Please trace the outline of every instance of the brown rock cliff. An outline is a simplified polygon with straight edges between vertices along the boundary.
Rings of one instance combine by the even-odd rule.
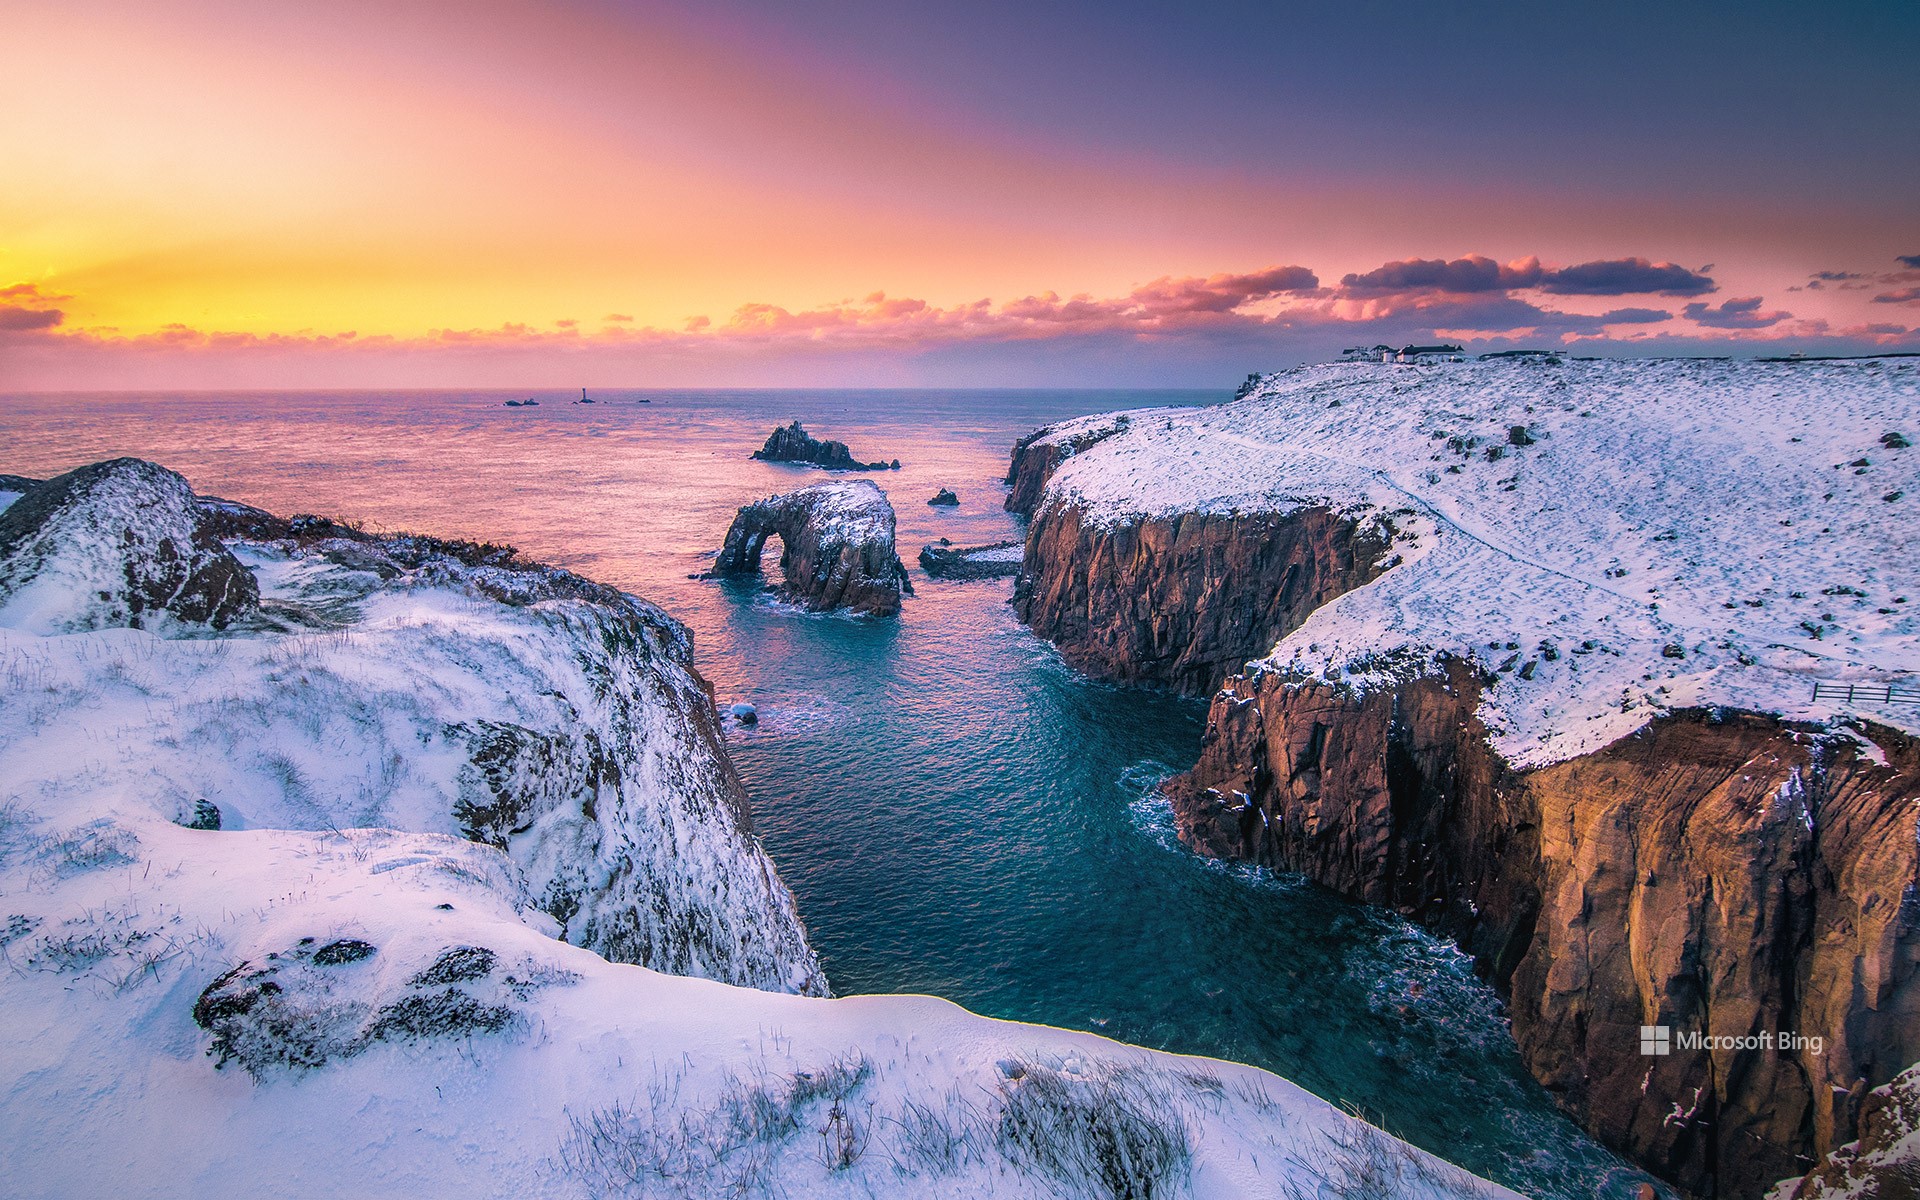
[[[1357,899],[1388,905],[1453,934],[1511,1000],[1515,1038],[1534,1072],[1594,1134],[1693,1193],[1751,1197],[1855,1135],[1849,1092],[1860,1079],[1882,1084],[1920,1056],[1920,849],[1914,837],[1920,754],[1913,740],[1879,727],[1867,731],[1890,761],[1875,765],[1851,742],[1748,713],[1677,712],[1591,755],[1532,771],[1513,771],[1492,752],[1475,714],[1481,681],[1471,667],[1455,664],[1369,693],[1271,674],[1236,677],[1215,697],[1199,764],[1168,784],[1183,837],[1202,851],[1298,871]],[[1638,1052],[1642,1024],[1735,1037],[1789,1030],[1823,1039],[1822,1049]]]

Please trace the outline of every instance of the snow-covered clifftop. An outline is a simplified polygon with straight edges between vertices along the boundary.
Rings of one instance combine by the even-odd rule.
[[[1394,678],[1411,661],[1449,656],[1479,665],[1493,680],[1481,707],[1498,749],[1515,766],[1539,765],[1598,749],[1665,709],[1718,704],[1822,720],[1840,709],[1811,699],[1814,681],[1903,684],[1920,669],[1920,450],[1902,444],[1920,439],[1920,364],[1908,359],[1826,363],[1675,361],[1326,366],[1273,375],[1242,400],[1218,407],[1133,413],[1125,426],[1059,460],[1040,509],[1073,509],[1081,522],[1121,527],[1176,515],[1241,516],[1325,509],[1382,535],[1381,576],[1323,605],[1276,644],[1247,650],[1263,667],[1354,684]],[[1920,706],[1853,704],[1886,725],[1920,732]],[[1113,430],[1110,414],[1052,427],[1041,446]]]
[[[51,632],[0,624],[0,1133],[10,1197],[304,1195],[443,1197],[1125,1195],[1235,1198],[1319,1180],[1387,1179],[1397,1195],[1509,1197],[1383,1135],[1262,1071],[1135,1050],[1089,1035],[986,1020],[924,996],[829,999],[784,887],[753,840],[681,627],[645,602],[489,546],[363,534],[319,518],[278,519],[233,503],[199,501],[148,464],[107,474],[159,480],[140,498],[257,579],[259,608],[231,623]]]

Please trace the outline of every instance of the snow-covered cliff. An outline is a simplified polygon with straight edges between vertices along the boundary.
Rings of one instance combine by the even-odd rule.
[[[1812,700],[1814,681],[1898,686],[1920,673],[1920,573],[1914,568],[1920,493],[1920,434],[1920,361],[1872,360],[1824,363],[1673,361],[1508,362],[1407,367],[1367,364],[1312,367],[1270,376],[1242,400],[1217,407],[1098,416],[1056,426],[1024,449],[1087,442],[1052,470],[1036,519],[1071,508],[1081,522],[1117,528],[1175,516],[1243,517],[1325,510],[1380,535],[1379,578],[1322,604],[1284,638],[1243,655],[1273,669],[1359,684],[1444,655],[1478,664],[1494,679],[1480,708],[1500,751],[1513,765],[1542,765],[1604,746],[1666,709],[1714,703],[1819,720],[1841,711],[1831,699]],[[1862,704],[1851,707],[1908,732],[1920,731],[1920,706]]]
[[[1138,1051],[1088,1035],[985,1020],[928,997],[830,999],[787,892],[755,843],[682,628],[645,602],[489,546],[363,534],[315,517],[284,521],[238,505],[193,499],[177,476],[125,461],[86,479],[36,485],[112,495],[256,581],[258,601],[220,627],[176,613],[141,628],[57,619],[93,605],[97,587],[43,588],[32,608],[0,614],[0,1070],[6,1194],[23,1197],[256,1195],[477,1196],[1098,1195],[1236,1197],[1371,1177],[1413,1197],[1508,1196],[1362,1125],[1281,1080],[1249,1068]],[[13,501],[0,532],[45,528],[53,508]],[[157,541],[116,543],[141,560]]]
[[[1009,506],[1033,511],[1015,602],[1021,617],[1084,670],[1212,696],[1197,765],[1167,785],[1184,840],[1206,852],[1279,866],[1448,930],[1512,1001],[1516,1041],[1536,1076],[1598,1137],[1695,1193],[1749,1197],[1856,1134],[1860,1094],[1920,1058],[1920,853],[1913,807],[1920,794],[1920,532],[1920,361],[1841,362],[1616,361],[1320,366],[1270,376],[1221,407],[1101,415],[1054,426],[1015,447]],[[1641,1058],[1635,1032],[1648,1024],[1742,1037],[1791,1029],[1822,1047]]]

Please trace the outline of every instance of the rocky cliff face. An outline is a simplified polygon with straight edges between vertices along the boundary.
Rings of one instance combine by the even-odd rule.
[[[50,797],[38,820],[93,824],[122,839],[118,821],[171,820],[210,830],[353,830],[463,838],[488,848],[520,909],[544,911],[558,936],[616,961],[770,990],[823,994],[826,986],[788,892],[752,835],[745,794],[724,750],[712,699],[692,664],[688,632],[660,609],[610,587],[518,557],[511,547],[408,536],[373,537],[320,517],[281,518],[232,502],[195,497],[180,476],[148,463],[121,459],[33,487],[0,514],[6,527],[36,530],[0,555],[0,578],[43,578],[151,581],[184,559],[165,545],[191,544],[202,572],[227,571],[253,604],[220,628],[203,624],[187,638],[128,636],[127,627],[186,620],[178,607],[109,607],[94,587],[40,588],[32,606],[0,605],[0,646],[38,669],[35,688],[18,685],[0,703],[0,793]],[[60,739],[77,735],[114,746],[112,757],[83,764]]]
[[[815,612],[844,607],[873,616],[897,613],[903,595],[913,591],[895,544],[895,514],[883,491],[869,481],[820,483],[742,507],[731,525],[713,569],[715,575],[758,572],[765,541],[776,534],[782,541],[781,565],[785,573],[784,594]]]
[[[1085,426],[1086,422],[1069,422],[1043,428],[1021,439],[1013,448],[1009,470],[1004,481],[1011,489],[1003,504],[1006,511],[1030,517],[1038,507],[1047,481],[1061,463],[1074,454],[1125,430],[1131,420],[1124,415]]]
[[[1680,711],[1597,753],[1533,771],[1512,771],[1491,751],[1476,716],[1481,680],[1458,662],[1392,687],[1361,691],[1273,674],[1234,678],[1214,700],[1200,763],[1168,784],[1184,838],[1205,851],[1301,872],[1358,899],[1386,905],[1451,932],[1511,998],[1515,1036],[1534,1073],[1596,1134],[1692,1192],[1750,1197],[1854,1135],[1858,1081],[1882,1082],[1920,1056],[1920,861],[1913,811],[1920,794],[1920,753],[1912,739],[1879,726],[1867,730],[1889,765],[1875,764],[1857,743],[1750,714]],[[1821,1045],[1640,1054],[1639,1028],[1648,1024],[1736,1039],[1791,1030]]]
[[[1013,602],[1020,620],[1057,645],[1071,665],[1101,677],[1204,695],[1253,656],[1299,626],[1315,609],[1379,574],[1390,534],[1379,526],[1363,526],[1324,507],[1285,513],[1220,514],[1192,513],[1120,523],[1092,521],[1077,504],[1045,504],[1033,515]]]

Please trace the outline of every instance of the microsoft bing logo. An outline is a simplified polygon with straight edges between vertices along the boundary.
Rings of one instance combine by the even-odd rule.
[[[1640,1026],[1640,1054],[1644,1056],[1664,1056],[1671,1054],[1671,1031],[1669,1026]]]

